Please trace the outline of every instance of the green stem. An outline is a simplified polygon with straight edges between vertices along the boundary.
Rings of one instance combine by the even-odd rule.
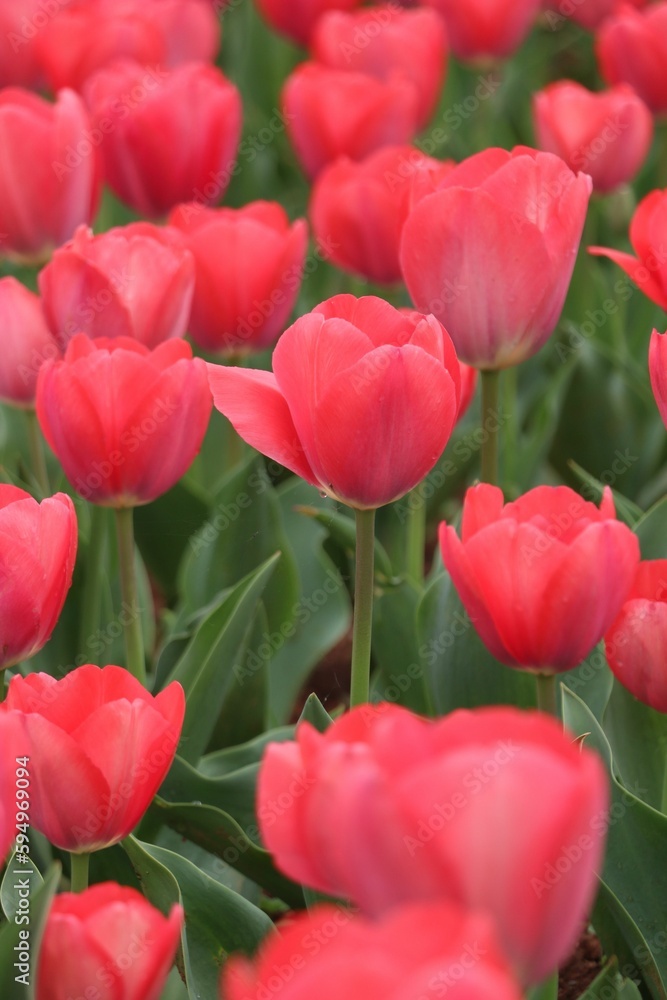
[[[424,576],[425,543],[426,527],[426,503],[417,486],[408,495],[406,499],[407,505],[407,517],[405,541],[405,571],[406,577],[412,580],[419,586],[423,586]]]
[[[78,893],[85,891],[88,887],[89,875],[89,867],[90,853],[70,853],[71,865],[71,892]]]
[[[371,510],[356,510],[356,557],[353,634],[350,701],[351,707],[368,702],[370,694],[370,671],[374,570],[374,541],[375,509]]]
[[[537,673],[536,678],[537,702],[538,709],[559,719],[557,680],[557,674]]]
[[[482,421],[481,478],[483,482],[498,486],[498,419],[499,397],[499,370],[481,370],[482,398]]]
[[[35,410],[25,410],[26,417],[29,447],[32,471],[43,497],[50,496],[50,487],[44,451],[43,440]]]
[[[133,610],[138,608],[134,552],[133,508],[115,508],[122,599],[126,607]],[[141,618],[139,614],[132,613],[129,622],[125,627],[126,667],[142,684],[146,683],[145,661]]]
[[[665,767],[663,775],[663,786],[661,808],[661,812],[667,816],[667,760],[665,760]]]
[[[7,693],[6,668],[1,670],[0,671],[0,704],[4,701]]]
[[[85,563],[85,585],[82,602],[79,642],[80,652],[87,657],[86,662],[95,662],[91,654],[86,651],[92,647],[91,639],[99,627],[102,586],[105,563],[107,532],[107,509],[96,505],[88,505],[90,516],[90,532]]]

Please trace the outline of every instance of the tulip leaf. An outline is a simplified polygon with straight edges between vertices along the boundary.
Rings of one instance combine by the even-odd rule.
[[[186,695],[186,711],[181,738],[180,753],[187,760],[194,761],[202,755],[213,732],[224,703],[235,682],[259,600],[280,557],[276,554],[227,593],[201,621],[181,657],[167,678],[166,683],[176,680],[183,685]]]
[[[319,700],[316,694],[312,693],[307,698],[300,716],[297,725],[303,721],[310,723],[318,732],[324,733],[328,728],[332,724],[333,720]]]
[[[173,600],[177,595],[177,578],[180,564],[189,544],[193,546],[195,533],[208,516],[208,505],[180,481],[170,490],[149,504],[135,508],[134,515],[135,535],[138,547],[147,566],[158,582],[168,600]]]
[[[35,1000],[37,958],[48,911],[60,880],[61,866],[56,862],[49,869],[40,885],[33,890],[29,898],[29,923],[18,923],[14,919],[0,926],[0,997],[4,1000]],[[21,959],[21,951],[16,948],[29,943],[29,968],[26,978],[17,982],[16,976],[22,977],[26,974],[23,968],[13,966],[16,961]],[[26,877],[21,874],[13,875],[15,869],[20,871],[25,865],[8,865],[5,879],[13,877],[17,880]]]
[[[644,512],[639,506],[617,491],[612,490],[617,517],[632,528],[643,518]],[[599,505],[606,485],[590,474],[574,461],[570,461],[568,465],[577,477],[587,488],[583,496]]]
[[[181,952],[177,960],[192,1000],[217,996],[221,968],[230,953],[238,951],[251,954],[274,925],[259,908],[206,874],[189,861],[170,851],[129,837],[123,843],[147,898],[166,915],[174,903],[180,902],[185,912],[185,924],[181,939]]]
[[[44,881],[39,870],[32,860],[29,855],[18,855],[14,851],[8,859],[4,875],[0,886],[0,905],[7,920],[12,921],[18,916],[25,905],[24,901],[34,894]]]
[[[667,896],[667,818],[640,799],[646,792],[645,786],[625,787],[618,778],[610,745],[601,727],[587,706],[578,696],[563,688],[563,714],[565,723],[577,737],[586,734],[586,744],[599,752],[607,766],[611,783],[612,799],[608,818],[598,817],[593,821],[608,829],[605,863],[601,877],[603,883],[629,917],[632,924],[621,924],[615,911],[606,922],[604,912],[606,895],[601,896],[597,903],[603,914],[599,932],[603,942],[606,923],[611,922],[617,929],[635,925],[646,944],[646,951],[639,954],[636,940],[626,937],[629,948],[634,949],[634,958],[648,990],[655,1000],[667,1000],[667,933],[665,929],[665,900]]]
[[[648,982],[651,995],[659,1000],[664,997],[660,983],[660,975],[647,943],[641,932],[619,900],[611,891],[605,883],[601,881],[592,917],[597,935],[604,944],[605,951],[617,960],[623,976],[636,980],[642,980],[642,967],[644,971],[644,979]]]
[[[640,543],[642,560],[667,558],[667,495],[650,508],[637,523],[634,528]]]
[[[373,612],[373,656],[377,667],[373,676],[372,701],[399,703],[415,712],[427,715],[432,713],[424,666],[419,657],[419,641],[417,633],[417,610],[421,594],[412,582],[404,581],[399,587],[388,590],[376,597]]]
[[[663,807],[667,758],[667,714],[656,711],[638,700],[615,678],[603,720],[603,727],[610,744],[623,784],[629,788],[642,788],[641,799],[660,811]]]
[[[210,777],[220,777],[238,770],[248,765],[259,763],[263,755],[265,747],[272,742],[283,742],[294,738],[294,726],[285,726],[274,730],[270,730],[244,743],[207,754],[200,760],[197,770],[201,773]]]
[[[296,509],[300,515],[312,518],[325,527],[327,532],[341,548],[353,554],[356,546],[356,528],[354,518],[344,513],[311,505],[300,505]],[[374,558],[375,573],[383,582],[392,581],[395,575],[388,555],[385,549],[376,537],[374,544],[375,553]]]
[[[619,973],[616,960],[612,959],[583,994],[581,995],[580,1000],[599,1000],[603,997],[609,1000],[641,1000],[641,995],[635,983],[630,979],[622,977]]]

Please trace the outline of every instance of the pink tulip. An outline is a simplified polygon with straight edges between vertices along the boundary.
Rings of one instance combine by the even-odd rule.
[[[60,352],[56,341],[47,327],[40,298],[11,276],[0,279],[0,327],[3,332],[3,349],[0,358],[0,399],[15,406],[27,408],[34,408],[37,375],[41,364],[48,359],[58,357]]]
[[[42,85],[43,75],[37,45],[40,33],[39,27],[44,17],[43,0],[0,0],[0,89],[9,86],[37,89]]]
[[[607,631],[620,609],[632,583],[639,557],[639,544],[635,533],[616,519],[612,494],[607,486],[600,509],[569,488],[542,486],[531,490],[512,503],[504,504],[502,491],[493,485],[481,484],[466,491],[460,540],[453,527],[441,524],[440,537],[443,562],[476,629],[488,649],[502,664],[545,672],[569,670],[581,663]]]
[[[238,209],[224,208],[214,210],[192,203],[179,206],[169,215],[169,223],[182,232],[185,244],[193,254],[196,270],[196,282],[188,330],[195,342],[208,351],[236,354],[262,350],[272,345],[291,315],[301,286],[308,236],[305,220],[298,220],[290,225],[286,212],[278,203],[255,202]]]
[[[460,394],[459,366],[448,335],[433,317],[406,316],[379,298],[339,295],[322,303],[312,312],[301,317],[281,336],[273,354],[273,372],[208,365],[215,405],[248,443],[336,499],[359,509],[377,508],[404,495],[431,470],[445,447],[456,418]]]
[[[57,622],[71,583],[77,548],[77,521],[73,503],[67,495],[59,493],[39,503],[24,491],[11,485],[0,484],[0,634],[2,641],[0,648],[0,668],[11,666],[34,655],[47,643]]]
[[[661,334],[654,329],[651,336],[649,351],[649,371],[651,384],[654,396],[663,421],[667,428],[667,335]]]
[[[592,176],[594,190],[605,193],[632,180],[641,167],[650,149],[653,133],[653,119],[647,107],[629,86],[622,84],[601,93],[592,93],[578,83],[560,80],[533,96],[533,116],[539,148],[560,156],[572,170],[579,170]]]
[[[320,906],[308,914],[280,922],[279,933],[266,939],[255,961],[234,956],[224,969],[221,984],[221,1000],[244,1000],[273,997],[280,982],[282,1000],[341,1000],[414,1000],[447,995],[456,1000],[521,1000],[506,959],[498,947],[492,924],[484,915],[467,913],[447,903],[404,906],[378,921],[370,921],[341,908]]]
[[[609,85],[624,83],[629,84],[653,111],[660,114],[667,112],[667,79],[664,69],[667,58],[667,2],[649,4],[645,10],[637,10],[628,3],[619,3],[601,26],[596,41],[596,52],[601,75]]]
[[[31,748],[30,758],[31,824],[59,848],[74,852],[90,852],[112,845],[129,835],[143,816],[172,763],[180,736],[185,708],[183,688],[175,681],[154,697],[124,667],[82,665],[58,680],[42,672],[12,678],[3,710],[19,712],[23,716]]]
[[[86,227],[80,227],[70,242],[55,252],[51,261],[40,273],[39,284],[49,328],[63,348],[76,333],[85,332],[91,337],[130,337],[151,348],[172,337],[181,337],[185,334],[191,306],[195,279],[193,258],[179,234],[174,230],[140,222],[110,229],[96,236]]]
[[[288,133],[304,172],[312,179],[327,164],[344,155],[359,161],[383,146],[409,143],[418,131],[419,99],[415,85],[400,74],[382,82],[364,73],[334,70],[307,62],[300,65],[288,78],[282,92],[282,105]]]
[[[327,12],[333,10],[350,10],[359,5],[363,0],[256,0],[257,6],[263,16],[272,28],[296,42],[304,46],[308,44],[317,21]]]
[[[418,310],[434,313],[447,329],[462,360],[481,369],[496,369],[518,364],[538,351],[554,330],[562,310],[574,266],[592,184],[588,175],[576,175],[556,156],[519,146],[511,152],[490,148],[465,160],[440,182],[439,190],[418,202],[403,227],[401,259],[405,282]]]
[[[91,223],[97,210],[101,185],[101,173],[98,153],[91,135],[91,123],[81,99],[71,90],[61,90],[54,105],[27,91],[8,87],[0,92],[0,147],[3,151],[0,167],[0,255],[37,262],[49,256],[53,248],[69,239],[78,225]]]
[[[667,252],[664,241],[667,224],[667,191],[656,190],[649,193],[637,206],[630,224],[630,240],[636,256],[614,249],[595,246],[587,248],[592,255],[606,256],[617,264],[626,272],[645,295],[663,309],[667,311]]]
[[[62,893],[55,897],[49,911],[38,959],[36,1000],[72,1000],[78,998],[105,1000],[159,1000],[179,944],[184,915],[181,905],[175,903],[166,917],[134,889],[110,882],[96,884],[81,893]]]
[[[457,58],[465,60],[486,57],[504,58],[511,56],[527,36],[539,13],[542,0],[463,0],[422,0],[425,4],[436,9],[444,17],[452,52]]]
[[[396,705],[361,706],[338,719],[322,735],[306,722],[298,727],[296,742],[268,745],[259,773],[257,806],[262,839],[279,867],[291,878],[325,892],[348,897],[367,914],[377,916],[398,905],[420,900],[446,900],[492,915],[502,948],[524,984],[536,982],[550,974],[571,953],[594,895],[606,828],[607,778],[598,755],[578,745],[552,717],[501,707],[457,712],[431,723]]]

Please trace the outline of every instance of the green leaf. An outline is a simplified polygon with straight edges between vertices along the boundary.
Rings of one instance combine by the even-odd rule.
[[[622,975],[630,979],[642,981],[642,967],[645,971],[643,978],[650,984],[660,984],[660,975],[645,938],[622,904],[605,883],[601,881],[592,917],[592,921],[598,936],[603,943],[606,953],[614,957],[618,962]],[[658,985],[653,988],[649,985],[651,996],[660,998],[662,994]]]
[[[8,859],[3,879],[0,885],[0,905],[7,920],[12,921],[21,911],[21,907],[25,905],[26,889],[30,897],[43,883],[43,877],[29,855],[20,854],[21,858],[27,857],[27,861],[17,861],[17,855],[15,850]]]
[[[377,668],[373,676],[372,691],[372,701],[398,703],[418,713],[426,715],[433,714],[423,668],[419,662],[419,639],[417,633],[417,610],[420,599],[420,592],[412,583],[405,581],[400,586],[387,591],[376,597],[373,612],[373,655]]]
[[[639,701],[615,679],[603,719],[603,727],[613,753],[624,787],[642,789],[640,796],[645,802],[659,810],[663,808],[667,759],[667,714],[658,712]]]
[[[642,560],[667,558],[667,497],[663,497],[660,501],[650,508],[637,523],[634,528],[640,543]]]
[[[264,733],[245,743],[208,754],[203,757],[197,766],[199,772],[210,777],[220,777],[238,770],[248,765],[260,763],[265,747],[272,742],[283,742],[294,738],[294,726],[285,726]]]
[[[136,541],[146,565],[157,580],[167,599],[171,601],[177,596],[177,578],[180,564],[189,544],[193,544],[194,535],[206,519],[208,512],[208,506],[181,482],[149,504],[135,508],[134,519]]]
[[[308,697],[305,703],[297,724],[303,721],[307,721],[322,734],[331,724],[333,720],[319,700],[316,694],[312,693]]]
[[[220,970],[229,954],[238,951],[251,955],[265,935],[273,930],[273,924],[264,913],[241,896],[217,882],[189,861],[170,851],[129,837],[123,843],[147,898],[166,915],[175,903],[181,903],[186,913],[179,964],[192,1000],[218,997]]]
[[[632,528],[639,522],[644,515],[643,510],[637,505],[617,491],[613,490],[613,497],[618,518]],[[568,464],[577,477],[589,488],[588,492],[584,492],[584,496],[597,504],[601,501],[605,487],[604,483],[597,479],[575,462],[571,460]]]
[[[641,995],[633,980],[623,978],[618,972],[616,960],[612,959],[595,979],[588,989],[581,995],[580,1000],[599,1000],[603,997],[607,1000],[641,1000]]]
[[[312,518],[326,528],[328,534],[344,549],[353,554],[356,547],[356,528],[354,518],[343,513],[310,505],[299,505],[296,509],[299,514]],[[376,537],[374,545],[375,550],[374,563],[376,576],[383,582],[392,581],[395,577],[391,563],[386,551]]]
[[[35,1000],[37,958],[45,924],[51,903],[60,879],[61,869],[59,863],[54,863],[46,874],[43,882],[30,896],[29,924],[12,921],[0,926],[0,997],[4,1000]],[[16,982],[16,976],[25,974],[23,968],[14,968],[14,963],[21,954],[14,949],[26,943],[25,931],[29,934],[28,940],[30,957],[27,989],[25,982]],[[23,877],[17,874],[16,879]]]

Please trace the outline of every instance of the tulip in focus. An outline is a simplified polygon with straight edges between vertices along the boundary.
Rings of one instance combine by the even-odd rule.
[[[345,270],[380,284],[393,284],[402,280],[399,252],[401,235],[405,221],[418,198],[433,191],[439,181],[453,169],[453,162],[435,160],[412,146],[384,147],[358,163],[343,156],[323,170],[314,183],[309,210],[315,237],[323,250],[330,246],[329,259]]]
[[[57,250],[38,278],[48,325],[63,349],[76,333],[83,332],[92,337],[130,337],[151,348],[172,337],[181,337],[185,334],[194,290],[194,261],[179,233],[171,229],[140,222],[114,228],[95,236],[87,227],[80,227],[71,241]]]
[[[62,90],[53,104],[32,93],[14,87],[0,91],[0,147],[3,151],[0,168],[0,255],[35,264],[47,258],[53,249],[68,240],[80,224],[91,224],[97,210],[102,180],[98,151],[89,139],[91,123],[82,101],[72,90]]]
[[[360,5],[363,0],[255,0],[258,8],[264,18],[274,30],[286,36],[296,43],[304,46],[308,45],[314,28],[320,18],[327,12],[333,10],[350,10]]]
[[[448,335],[433,316],[405,315],[380,298],[339,295],[320,304],[315,310],[301,317],[281,336],[273,354],[273,372],[208,365],[215,405],[248,443],[336,499],[359,510],[378,508],[404,495],[432,469],[444,449],[456,419],[460,396],[459,364]]]
[[[0,757],[0,870],[3,865],[15,840],[18,824],[29,824],[29,771],[26,765],[29,765],[30,748],[23,718],[19,712],[0,712],[0,746],[2,750]],[[25,835],[21,840],[21,845],[25,844],[28,839]],[[28,853],[23,845],[18,853]],[[25,812],[27,819],[21,814]]]
[[[47,643],[59,617],[71,583],[77,548],[77,521],[73,503],[67,495],[59,493],[38,503],[31,495],[12,485],[0,483],[0,668],[11,666],[34,655]]]
[[[601,76],[610,85],[625,83],[633,88],[653,112],[660,114],[667,112],[667,76],[664,71],[667,58],[667,2],[650,3],[644,10],[637,10],[629,3],[619,3],[601,26],[596,41],[596,53]]]
[[[667,231],[667,190],[657,190],[649,193],[637,206],[630,225],[630,242],[637,256],[633,256],[626,252],[604,247],[588,247],[589,252],[594,255],[606,256],[617,264],[624,270],[647,297],[663,309],[667,310],[667,251],[665,247],[665,235]]]
[[[38,959],[36,1000],[69,1000],[73,998],[104,997],[110,1000],[159,1000],[179,944],[184,914],[180,904],[174,904],[166,917],[134,889],[111,882],[97,884],[81,893],[62,893],[55,897],[50,908]]]
[[[0,357],[0,399],[17,407],[34,408],[37,375],[40,367],[47,359],[58,357],[60,353],[57,342],[47,327],[40,298],[13,277],[0,278],[0,327],[3,339]]]
[[[507,58],[517,50],[530,31],[540,11],[542,0],[424,0],[425,4],[438,10],[444,18],[452,53],[460,60],[476,60],[484,58]]]
[[[126,508],[148,503],[174,486],[189,467],[201,447],[212,407],[205,364],[201,359],[193,359],[190,345],[174,338],[151,350],[134,340],[124,337],[92,340],[80,333],[69,342],[63,361],[47,362],[39,372],[37,390],[37,414],[44,436],[61,463],[68,478],[80,495],[98,505]]]
[[[159,218],[179,203],[195,200],[205,204],[213,204],[222,198],[232,176],[240,134],[242,112],[239,92],[216,67],[194,62],[184,64],[170,71],[148,69],[129,60],[116,62],[89,78],[84,90],[94,127],[106,132],[100,146],[107,182],[116,196],[135,211],[152,219]]]
[[[394,3],[363,9],[350,13],[333,11],[326,14],[318,21],[313,35],[312,52],[316,61],[332,69],[362,72],[381,80],[389,80],[393,74],[401,73],[415,85],[419,98],[419,128],[425,127],[433,114],[438,102],[445,78],[447,55],[447,39],[443,20],[436,12],[427,8],[403,10]]]
[[[181,205],[170,214],[169,223],[183,233],[184,243],[193,254],[196,270],[196,281],[188,329],[194,341],[206,350],[219,353],[239,354],[262,350],[272,345],[290,317],[300,290],[308,239],[306,221],[301,219],[291,225],[284,209],[277,203],[259,201],[238,208],[208,209],[196,203]]]
[[[298,726],[295,741],[268,745],[260,770],[256,803],[262,839],[280,869],[292,879],[327,893],[348,897],[366,914],[376,917],[406,902],[443,900],[490,914],[494,920],[501,947],[524,985],[545,979],[571,953],[593,899],[603,848],[608,791],[605,767],[594,752],[580,747],[552,716],[505,707],[458,711],[432,723],[401,707],[383,703],[356,707],[320,734],[307,722]],[[301,791],[288,810],[275,806],[295,784]],[[564,855],[570,861],[565,868],[558,863]],[[548,875],[555,867],[560,874],[556,880]]]
[[[579,170],[591,176],[594,190],[604,194],[632,180],[643,164],[650,149],[653,133],[653,120],[650,112],[644,103],[629,86],[622,84],[600,93],[594,93],[577,83],[560,80],[533,96],[533,115],[538,144],[541,149],[559,155],[572,170]]]
[[[667,713],[667,559],[640,562],[632,586],[618,615],[605,636],[605,654],[610,668],[619,682],[638,700],[660,712]]]
[[[329,163],[343,155],[355,160],[361,160],[383,146],[404,144],[412,141],[419,128],[419,95],[413,83],[398,73],[383,81],[359,72],[332,70],[315,63],[302,63],[288,78],[282,92],[282,106],[288,133],[303,170],[312,179]]]
[[[559,157],[519,146],[510,152],[492,147],[463,161],[440,182],[439,190],[418,202],[404,225],[401,248],[401,261],[405,281],[415,305],[421,312],[434,313],[450,333],[460,359],[476,367],[493,370],[518,364],[538,351],[552,333],[560,317],[575,262],[592,185],[588,175],[573,173]]]
[[[460,540],[454,528],[441,523],[440,540],[443,562],[480,637],[493,656],[506,665],[546,673],[572,670],[588,656],[617,616],[630,588],[639,559],[639,545],[636,535],[616,518],[611,490],[606,486],[600,509],[567,487],[539,486],[506,505],[500,488],[482,483],[465,494]]]
[[[277,969],[288,969],[293,973],[281,985],[283,1000],[342,1000],[406,1000],[446,994],[456,1000],[520,1000],[521,994],[506,959],[499,948],[491,921],[485,915],[468,913],[446,903],[405,906],[373,922],[340,908],[325,905],[278,925],[279,934],[269,936],[254,961],[234,956],[224,969],[221,984],[221,1000],[239,1000],[273,996]],[[315,949],[320,940],[327,946]]]
[[[172,763],[181,732],[185,708],[183,688],[175,681],[154,697],[124,667],[82,665],[58,680],[42,672],[12,678],[3,710],[20,712],[23,717],[31,748],[30,760],[31,822],[55,847],[75,853],[97,851],[116,843],[129,835],[143,816]]]

